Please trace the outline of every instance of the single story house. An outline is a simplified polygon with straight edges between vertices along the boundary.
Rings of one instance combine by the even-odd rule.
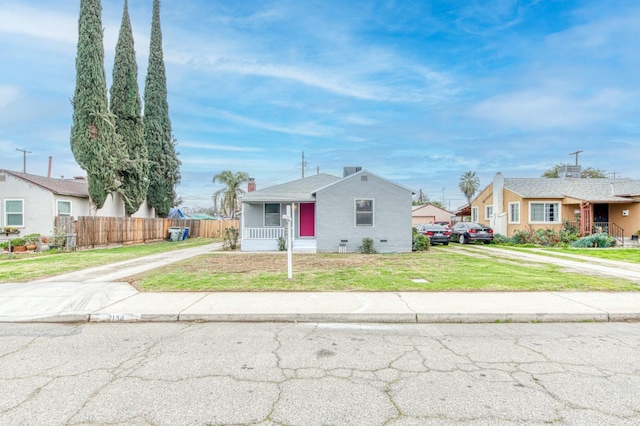
[[[88,216],[92,214],[88,190],[88,182],[86,178],[80,177],[69,179],[54,178],[0,169],[0,228],[6,227],[17,228],[20,232],[19,236],[36,233],[46,236],[53,235],[54,227],[54,220],[56,216]],[[113,194],[107,198],[104,207],[92,213],[97,216],[114,217],[125,217],[124,202],[119,194]],[[146,203],[132,216],[137,217],[155,217],[154,209],[149,207]],[[0,236],[6,237],[3,233]]]
[[[541,228],[560,230],[566,221],[575,224],[582,235],[600,231],[606,232],[622,241],[625,237],[629,237],[640,230],[640,180],[621,178],[507,178],[498,172],[492,182],[471,202],[471,221],[483,223],[491,226],[496,233],[512,237],[515,231]]]
[[[375,249],[380,252],[410,252],[412,248],[411,213],[413,191],[361,168],[345,168],[344,176],[340,178],[329,174],[318,174],[260,190],[245,193],[240,198],[242,207],[240,228],[242,241],[241,251],[278,251],[278,239],[285,237],[286,222],[283,218],[289,206],[293,223],[292,246],[294,251],[319,252],[359,251],[363,238],[373,238]]]
[[[412,225],[415,226],[419,224],[426,224],[438,221],[444,221],[451,222],[452,220],[453,213],[436,205],[429,203],[423,205],[413,206],[412,213]]]

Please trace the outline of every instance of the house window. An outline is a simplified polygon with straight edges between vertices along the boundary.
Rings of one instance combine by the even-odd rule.
[[[57,204],[56,215],[59,216],[71,216],[71,201],[57,200]]]
[[[510,223],[519,224],[520,222],[520,203],[518,202],[511,202],[513,203],[509,203],[509,211],[508,222]]]
[[[355,199],[355,221],[356,226],[373,226],[373,199]]]
[[[560,223],[560,214],[559,203],[531,202],[530,205],[530,223]]]
[[[5,226],[20,227],[24,227],[24,200],[5,200]]]
[[[493,207],[492,205],[488,205],[486,206],[485,207],[485,219],[490,219],[493,215]]]
[[[265,226],[281,226],[280,204],[274,203],[266,203],[264,207],[264,222]]]
[[[478,207],[472,207],[471,212],[471,222],[478,222]]]

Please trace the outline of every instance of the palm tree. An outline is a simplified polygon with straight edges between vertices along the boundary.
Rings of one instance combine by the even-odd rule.
[[[214,184],[220,183],[226,186],[213,194],[214,203],[216,206],[219,199],[223,215],[228,217],[235,218],[238,207],[238,196],[245,192],[239,187],[243,184],[248,182],[250,176],[245,172],[236,172],[235,174],[229,170],[225,170],[215,175],[214,175],[212,180]]]
[[[459,188],[464,195],[467,199],[468,204],[471,204],[471,200],[477,191],[479,187],[480,183],[479,179],[474,171],[467,171],[460,177],[459,184]]]

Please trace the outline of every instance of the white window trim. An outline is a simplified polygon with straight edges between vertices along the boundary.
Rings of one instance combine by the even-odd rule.
[[[486,205],[484,211],[485,209],[485,219],[488,220],[492,218],[493,214],[493,205]],[[489,213],[489,208],[491,211],[491,213]]]
[[[273,228],[282,227],[282,205],[279,203],[264,203],[263,206],[263,227],[268,228]],[[278,217],[278,225],[267,225],[266,220],[267,216],[266,209],[266,205],[268,204],[274,204],[279,206]]]
[[[3,226],[8,226],[12,227],[23,228],[25,227],[25,204],[24,199],[5,199],[3,204],[4,210],[4,214],[3,216],[5,225]],[[13,201],[20,201],[21,203],[22,209],[21,211],[22,221],[21,225],[9,225],[8,222],[8,215],[11,214],[18,214],[15,212],[7,212],[7,203]]]
[[[478,222],[479,218],[479,209],[477,206],[471,208],[471,222]]]
[[[358,198],[354,199],[353,207],[354,217],[354,227],[374,227],[375,225],[375,199],[373,198],[366,198],[362,197],[364,198]],[[371,218],[371,225],[366,224],[360,225],[357,222],[357,201],[360,200],[371,201],[372,205]]]
[[[69,217],[73,216],[73,210],[72,212],[73,204],[70,200],[56,199],[56,216],[60,216]],[[68,203],[69,205],[69,214],[60,214],[59,205],[59,203]]]
[[[508,205],[508,223],[511,224],[520,224],[521,211],[520,202],[509,202]],[[512,210],[511,205],[517,206],[518,214],[518,220],[513,220],[512,214]]]
[[[529,224],[562,224],[561,215],[561,203],[558,201],[529,201]],[[532,211],[532,204],[557,204],[557,220],[553,221],[533,221],[531,217]]]

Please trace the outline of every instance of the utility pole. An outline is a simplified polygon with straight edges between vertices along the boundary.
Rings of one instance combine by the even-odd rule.
[[[304,150],[302,153],[301,165],[302,171],[302,177],[304,180],[305,174],[305,163]]]
[[[445,202],[445,187],[443,187],[442,190],[443,191],[442,198],[442,204],[444,208]]]
[[[584,151],[580,150],[569,154],[570,155],[575,155],[575,164],[576,166],[580,165],[578,163],[578,157],[579,153],[581,153]]]
[[[26,173],[26,154],[30,154],[32,152],[28,151],[24,150],[25,149],[20,149],[16,148],[17,151],[23,152],[23,173]]]

